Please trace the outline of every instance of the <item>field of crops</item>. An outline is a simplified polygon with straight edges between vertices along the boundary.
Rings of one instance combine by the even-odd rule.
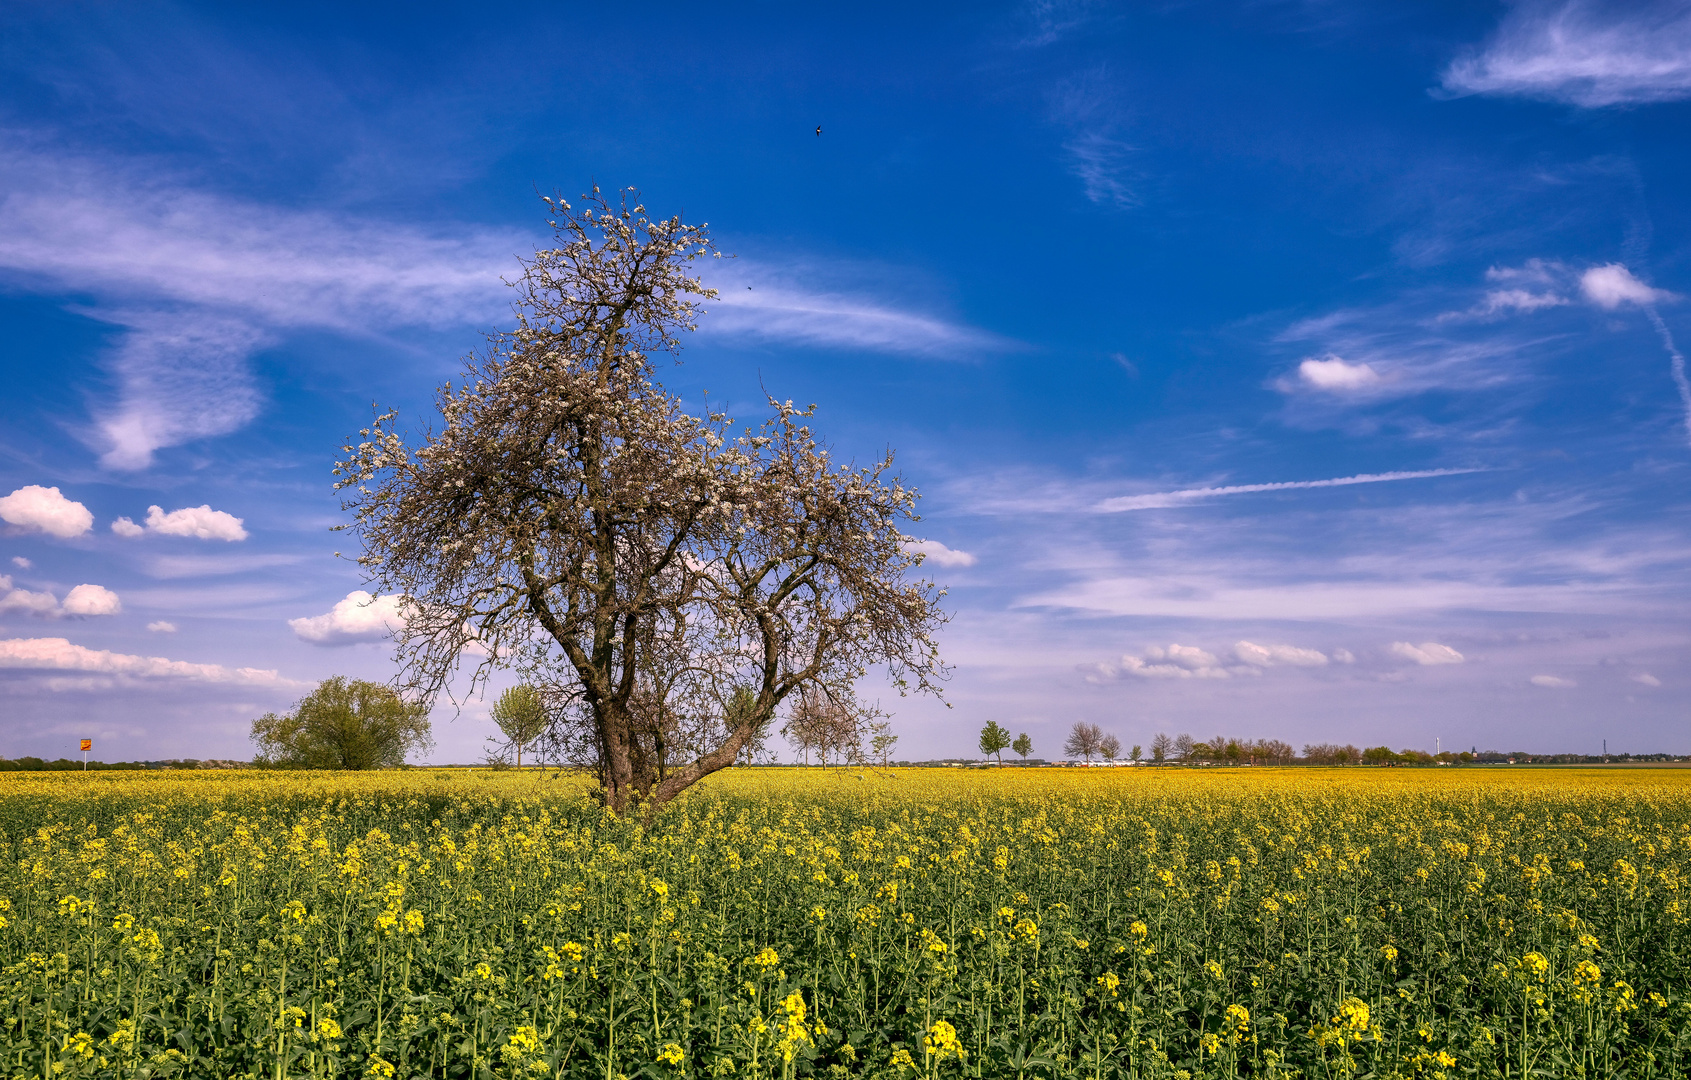
[[[1691,880],[1691,776],[1674,771],[1126,770],[731,771],[699,786],[645,835],[596,808],[578,777],[477,771],[363,774],[11,774],[0,780],[1,1069],[14,1076],[511,1077],[1215,1077],[1691,1076],[1691,984],[1684,888]]]

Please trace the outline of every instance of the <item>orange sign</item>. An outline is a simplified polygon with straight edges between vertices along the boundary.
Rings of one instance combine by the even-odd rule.
[[[80,749],[84,752],[89,752],[92,748],[92,740],[88,739],[84,739],[80,741]]]

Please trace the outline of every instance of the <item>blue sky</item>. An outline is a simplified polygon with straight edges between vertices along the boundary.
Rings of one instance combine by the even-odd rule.
[[[87,736],[103,759],[249,756],[248,725],[329,674],[390,677],[380,608],[359,608],[328,469],[376,400],[423,422],[435,387],[509,313],[502,277],[545,240],[538,193],[637,184],[650,207],[706,221],[734,261],[713,267],[721,293],[668,380],[694,404],[703,392],[751,418],[760,390],[815,403],[840,455],[868,458],[890,445],[923,499],[929,570],[949,588],[950,708],[866,686],[894,715],[901,757],[968,753],[987,719],[1027,733],[1048,757],[1077,718],[1142,744],[1158,731],[1423,747],[1689,751],[1691,399],[1679,354],[1691,326],[1691,4],[1375,4],[1243,3],[668,7],[240,5],[12,5],[0,41],[0,612],[0,754],[68,755]],[[476,761],[492,725],[476,700],[437,711],[437,761]]]

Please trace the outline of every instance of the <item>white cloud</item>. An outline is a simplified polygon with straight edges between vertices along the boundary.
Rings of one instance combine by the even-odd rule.
[[[59,605],[57,600],[50,592],[34,592],[13,587],[11,579],[4,575],[0,575],[0,613],[17,612],[45,617],[56,617],[59,613]]]
[[[32,568],[33,564],[28,558],[20,556],[14,556],[11,560],[14,566],[26,570]]]
[[[1334,650],[1332,654],[1332,658],[1335,662],[1345,664],[1351,664],[1355,662],[1355,656],[1348,650],[1342,647]]]
[[[282,677],[274,670],[246,668],[230,669],[214,664],[201,664],[88,649],[61,638],[0,639],[0,668],[39,670],[69,670],[147,678],[181,679],[218,683],[238,683],[269,686],[291,686],[300,684]]]
[[[292,619],[287,622],[299,639],[317,645],[333,646],[386,638],[405,624],[400,598],[394,595],[374,597],[366,591],[356,589],[334,605],[330,611],[322,615]]]
[[[1443,73],[1443,90],[1456,95],[1485,94],[1527,97],[1593,107],[1675,100],[1691,96],[1691,10],[1681,3],[1648,3],[1602,4],[1584,0],[1529,0],[1512,6],[1484,50],[1456,59]]]
[[[158,633],[173,633],[177,632],[177,627],[174,623],[163,620],[159,620],[148,623],[146,628],[149,632]]]
[[[1118,209],[1130,209],[1140,205],[1141,200],[1129,184],[1132,174],[1130,163],[1133,147],[1106,131],[1095,130],[1078,133],[1062,144],[1070,158],[1071,170],[1082,182],[1084,194],[1092,203]]]
[[[1653,288],[1636,278],[1627,267],[1617,262],[1587,269],[1580,279],[1581,288],[1588,300],[1607,310],[1615,310],[1623,304],[1633,304],[1641,307],[1676,300],[1678,295],[1666,290]]]
[[[1234,645],[1234,654],[1240,662],[1257,667],[1267,667],[1279,664],[1301,667],[1322,666],[1328,664],[1328,657],[1320,651],[1281,644],[1263,645],[1247,641],[1240,641]]]
[[[1639,672],[1630,676],[1631,680],[1653,688],[1662,686],[1660,679],[1649,673],[1645,672]]]
[[[1514,311],[1529,312],[1545,308],[1567,305],[1568,300],[1558,294],[1547,292],[1535,293],[1525,289],[1507,289],[1488,292],[1478,314],[1494,314],[1501,311]]]
[[[1531,676],[1529,681],[1534,685],[1546,688],[1558,689],[1575,687],[1577,683],[1573,680],[1546,674]]]
[[[81,616],[100,616],[116,614],[121,611],[121,602],[116,594],[98,585],[82,584],[71,589],[62,604],[49,592],[36,592],[15,588],[9,577],[0,574],[0,614],[14,611],[49,618],[56,618],[62,615]]]
[[[922,540],[907,544],[906,549],[909,553],[922,555],[926,561],[930,561],[940,566],[950,568],[974,566],[978,558],[971,553],[951,548],[936,540]]]
[[[113,615],[121,612],[122,608],[121,602],[117,594],[99,585],[87,584],[80,584],[71,589],[63,601],[62,610],[66,615],[83,616],[100,616]]]
[[[111,523],[110,528],[113,533],[124,538],[139,538],[145,534],[145,528],[127,517],[120,516]]]
[[[1366,363],[1352,364],[1333,354],[1323,359],[1308,358],[1302,361],[1298,368],[1298,376],[1305,384],[1320,390],[1335,392],[1364,390],[1380,383],[1381,377],[1375,369]]]
[[[1026,6],[1025,13],[1034,25],[1034,32],[1020,43],[1024,46],[1042,46],[1052,43],[1083,24],[1089,19],[1096,4],[1096,0],[1034,0]]]
[[[1453,648],[1436,642],[1425,642],[1418,646],[1405,642],[1393,642],[1389,649],[1393,654],[1421,665],[1430,666],[1464,663],[1465,656]]]
[[[1072,173],[1081,181],[1086,199],[1097,205],[1118,210],[1132,209],[1143,202],[1132,185],[1136,177],[1132,162],[1135,149],[1121,134],[1128,116],[1123,104],[1124,93],[1104,68],[1095,68],[1064,79],[1053,88],[1049,96],[1053,118],[1070,132],[1062,144]]]
[[[829,281],[843,274],[856,278],[855,269],[799,262],[784,265],[742,258],[712,266],[709,283],[720,291],[717,299],[708,303],[709,313],[700,323],[700,333],[793,342],[824,348],[840,348],[933,358],[971,357],[986,352],[1001,352],[1015,345],[997,336],[883,298],[860,283],[833,285]],[[865,277],[887,277],[888,271],[882,267],[880,273],[864,273]]]
[[[262,398],[249,373],[247,358],[288,329],[311,328],[364,336],[412,326],[439,328],[480,324],[504,310],[502,275],[514,268],[513,254],[531,246],[520,234],[465,227],[455,235],[425,232],[410,225],[279,207],[197,192],[124,161],[76,159],[12,135],[0,161],[8,198],[0,206],[0,265],[49,290],[96,296],[100,305],[83,312],[127,329],[108,358],[118,398],[97,410],[95,441],[111,468],[144,468],[156,449],[236,430],[257,414]]]
[[[1231,677],[1229,670],[1221,666],[1218,658],[1213,654],[1197,646],[1172,644],[1166,648],[1155,646],[1145,649],[1142,657],[1129,654],[1121,656],[1118,664],[1104,664],[1088,665],[1083,669],[1093,672],[1087,680],[1095,682],[1122,677],[1157,679],[1226,679]]]
[[[87,533],[93,526],[93,515],[84,505],[64,497],[58,488],[27,485],[0,499],[0,518],[12,525],[62,538],[73,538]]]
[[[145,469],[158,449],[236,431],[258,414],[263,398],[248,369],[251,355],[299,330],[323,330],[363,339],[416,327],[436,330],[482,328],[505,317],[509,294],[502,281],[539,239],[530,232],[462,225],[426,231],[403,221],[295,209],[202,192],[132,161],[76,158],[13,131],[0,146],[0,270],[40,291],[92,296],[97,303],[81,312],[126,330],[106,359],[118,394],[96,410],[93,441],[110,469]],[[1014,347],[1012,342],[882,296],[881,287],[832,291],[816,286],[816,266],[757,264],[745,259],[712,264],[712,283],[722,289],[701,326],[704,332],[909,355],[963,356]]]
[[[1521,285],[1553,286],[1565,279],[1569,270],[1562,262],[1535,257],[1527,260],[1519,266],[1510,267],[1493,265],[1485,273],[1486,280],[1499,283]]]
[[[1387,482],[1465,474],[1486,471],[1481,469],[1437,469],[1360,475],[1330,479],[1185,489],[1166,492],[1111,498],[1098,503],[1094,509],[1107,513],[1163,508],[1187,505],[1193,500],[1231,495],[1271,491],[1349,486],[1359,484]]]
[[[232,542],[245,540],[249,535],[243,527],[243,520],[225,512],[214,510],[207,505],[176,510],[166,514],[160,506],[149,506],[146,524],[148,531],[166,535]]]

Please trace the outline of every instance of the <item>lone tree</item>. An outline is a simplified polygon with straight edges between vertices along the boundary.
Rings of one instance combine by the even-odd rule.
[[[251,736],[258,747],[259,765],[320,769],[367,770],[402,765],[409,754],[432,747],[427,703],[407,700],[385,685],[335,676],[323,681],[313,692],[297,703],[293,712],[282,715],[268,713],[253,722]]]
[[[1028,758],[1032,751],[1033,745],[1030,738],[1026,733],[1021,733],[1012,744],[1011,749],[1025,760]]]
[[[549,720],[542,695],[536,687],[526,683],[514,686],[503,692],[490,710],[491,717],[514,749],[517,767],[521,768],[523,748],[536,742],[545,733]]]
[[[990,757],[996,756],[1002,768],[1002,751],[1012,746],[1012,739],[1008,731],[994,720],[988,722],[981,731],[978,743],[979,748],[983,756]]]
[[[1104,736],[1101,728],[1095,724],[1082,721],[1074,724],[1064,746],[1064,751],[1072,758],[1078,756],[1089,762],[1101,752],[1101,746]]]
[[[578,210],[561,199],[545,199],[557,246],[537,252],[515,283],[515,325],[467,360],[463,381],[438,391],[439,425],[410,444],[389,410],[345,446],[337,471],[366,574],[377,590],[404,597],[406,624],[395,636],[404,682],[430,701],[465,667],[472,691],[498,666],[514,666],[545,689],[556,729],[547,738],[583,748],[598,769],[606,804],[620,814],[641,803],[648,814],[764,737],[782,701],[806,687],[850,703],[855,682],[872,666],[884,666],[899,689],[936,692],[944,673],[933,636],[944,620],[935,586],[911,574],[921,561],[900,526],[915,519],[916,494],[891,473],[891,455],[863,467],[838,464],[808,425],[815,410],[769,399],[770,416],[739,432],[723,414],[689,415],[657,379],[653,355],[676,352],[712,292],[693,274],[692,260],[716,254],[705,226],[650,217],[631,190],[612,201],[595,189]],[[686,731],[684,755],[666,738],[668,730]],[[741,685],[750,701],[731,709]]]

